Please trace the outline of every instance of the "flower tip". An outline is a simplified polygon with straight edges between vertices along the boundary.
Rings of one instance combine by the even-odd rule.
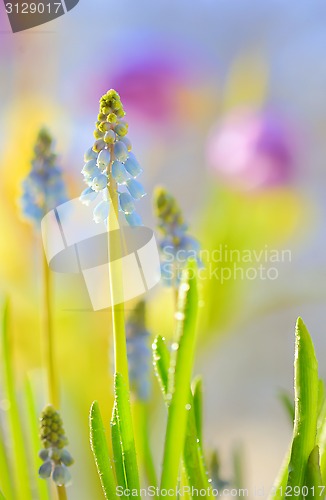
[[[52,476],[53,481],[59,486],[66,486],[71,480],[71,476],[66,466],[62,465],[56,465],[53,471]]]

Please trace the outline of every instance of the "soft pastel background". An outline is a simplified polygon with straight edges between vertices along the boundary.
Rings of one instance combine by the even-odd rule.
[[[291,429],[277,396],[281,387],[291,391],[295,319],[299,314],[305,319],[317,347],[321,375],[326,377],[324,320],[326,264],[325,253],[325,229],[326,39],[326,5],[317,1],[306,2],[271,0],[176,2],[166,0],[136,2],[129,0],[113,3],[108,0],[81,1],[76,8],[62,18],[35,29],[12,35],[2,2],[0,6],[0,110],[1,219],[0,257],[1,292],[10,295],[18,393],[28,371],[40,391],[41,363],[39,314],[42,301],[39,272],[40,240],[19,214],[20,185],[29,168],[33,145],[40,125],[47,125],[54,137],[71,198],[78,196],[83,187],[81,173],[84,152],[91,144],[99,97],[112,86],[120,93],[127,112],[134,149],[144,168],[143,182],[149,195],[139,208],[147,225],[154,227],[150,195],[155,184],[163,184],[178,198],[193,232],[205,249],[214,250],[221,244],[237,249],[291,249],[292,262],[278,264],[279,276],[276,280],[230,280],[223,284],[215,279],[201,281],[201,314],[196,371],[204,375],[206,439],[209,448],[217,447],[221,450],[223,475],[229,477],[231,449],[241,441],[246,459],[245,487],[270,487],[289,443]],[[78,312],[79,289],[73,279],[56,275],[55,309],[56,313],[57,352],[63,399],[62,411],[76,464],[72,470],[74,478],[68,498],[83,500],[101,498],[87,439],[88,409],[93,399],[99,399],[108,423],[112,396],[109,357],[109,313]],[[172,303],[170,292],[158,286],[149,298],[149,325],[153,334],[171,335]],[[152,443],[159,466],[165,412],[154,381]],[[7,406],[4,400],[0,401],[0,412],[4,413]]]

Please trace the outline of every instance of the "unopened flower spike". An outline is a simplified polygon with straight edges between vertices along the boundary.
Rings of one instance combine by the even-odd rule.
[[[128,130],[128,124],[124,119],[125,113],[118,93],[111,89],[101,98],[98,119],[94,133],[95,141],[93,145],[84,155],[85,164],[81,172],[88,187],[82,192],[80,198],[83,203],[89,204],[99,198],[99,202],[94,209],[94,222],[106,222],[110,208],[110,201],[107,191],[111,182],[116,183],[119,199],[119,208],[124,214],[129,225],[133,226],[142,224],[141,218],[136,212],[135,202],[142,198],[146,194],[142,185],[136,178],[143,172],[135,156],[131,151],[131,143],[127,136]]]
[[[72,457],[66,448],[68,441],[63,426],[62,420],[58,412],[50,405],[47,405],[41,413],[40,422],[40,437],[42,441],[43,447],[40,451],[39,455],[43,463],[39,469],[39,477],[45,479],[51,478],[57,486],[64,486],[70,483],[71,477],[68,467],[72,465],[74,461]]]
[[[126,325],[127,349],[129,365],[129,373],[131,389],[137,398],[142,401],[147,401],[150,396],[150,382],[151,360],[151,351],[149,345],[150,334],[146,328],[145,323],[145,309],[146,305],[144,301],[139,301],[131,315],[130,315]]]
[[[56,161],[56,156],[53,151],[52,145],[53,141],[47,130],[43,128],[39,132],[34,149],[34,157],[31,163],[31,170],[23,182],[23,193],[21,199],[21,207],[23,215],[38,225],[46,213],[57,206],[67,201],[65,185],[62,176],[62,172]]]
[[[200,246],[198,241],[188,234],[188,227],[184,220],[182,212],[175,198],[163,187],[157,187],[154,192],[154,213],[157,219],[157,227],[162,236],[159,244],[161,256],[161,266],[162,276],[165,283],[170,286],[178,285],[181,279],[182,271],[188,259],[192,258],[196,260],[199,267],[203,266],[200,257]]]

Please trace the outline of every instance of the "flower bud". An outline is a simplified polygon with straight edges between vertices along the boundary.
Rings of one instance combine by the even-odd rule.
[[[103,200],[95,207],[93,213],[94,222],[99,223],[104,221],[108,218],[109,214],[109,202],[105,200]]]
[[[120,142],[123,142],[125,145],[129,153],[132,149],[132,145],[131,142],[128,137],[124,136],[125,137],[120,137]]]
[[[87,206],[93,201],[95,200],[98,194],[98,193],[94,191],[91,187],[88,187],[81,193],[80,198],[79,198],[81,202]]]
[[[84,161],[87,162],[94,159],[96,160],[97,158],[97,153],[91,148],[90,148],[85,152],[84,157]]]
[[[97,140],[96,140],[94,144],[92,149],[97,153],[98,153],[103,149],[104,149],[106,145],[104,141],[101,139]]]
[[[146,193],[141,183],[132,178],[133,179],[128,179],[126,183],[127,188],[132,197],[137,200],[140,199],[146,195]]]
[[[108,149],[104,149],[102,150],[101,150],[98,156],[97,163],[98,166],[102,171],[108,167],[111,161],[111,154],[109,150]]]
[[[107,187],[108,180],[106,175],[102,174],[93,179],[91,186],[93,190],[97,192],[100,191],[106,187]]]
[[[134,212],[135,210],[135,206],[132,198],[128,193],[124,192],[125,193],[119,193],[119,202],[121,210],[126,214],[130,214]]]
[[[118,184],[125,184],[126,182],[129,178],[129,176],[123,164],[123,163],[120,162],[116,160],[112,165],[112,176],[114,179]]]
[[[107,131],[104,137],[104,141],[108,144],[113,144],[115,142],[116,136],[115,132],[112,130],[108,130],[110,131]]]
[[[117,115],[113,113],[110,113],[107,118],[107,121],[110,123],[116,123],[117,121]]]
[[[114,129],[117,134],[122,137],[126,135],[128,132],[128,123],[124,121],[120,121],[115,127],[115,129]]]
[[[68,467],[72,465],[74,463],[74,459],[73,458],[69,452],[68,450],[64,449],[61,453],[61,461],[64,465]]]
[[[67,468],[63,465],[56,465],[53,471],[52,476],[53,481],[59,486],[63,486],[68,484],[71,480],[71,476]]]
[[[138,177],[142,172],[142,169],[139,164],[134,154],[130,152],[128,158],[125,163],[125,168],[130,175],[134,178]]]
[[[119,141],[114,144],[114,154],[116,159],[122,162],[126,161],[128,157],[128,152],[126,147],[124,143],[120,141]]]
[[[48,479],[50,477],[52,470],[52,463],[50,460],[46,460],[40,467],[38,473],[40,478],[44,479]]]
[[[102,131],[98,128],[97,127],[94,131],[93,136],[94,134],[95,139],[102,139],[104,136],[104,132]]]

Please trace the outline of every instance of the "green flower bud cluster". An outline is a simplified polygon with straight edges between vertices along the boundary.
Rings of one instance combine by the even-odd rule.
[[[154,209],[154,213],[158,221],[158,227],[164,235],[171,234],[171,229],[181,229],[179,228],[185,229],[185,224],[183,215],[179,205],[175,198],[163,187],[157,187],[154,192],[154,197],[153,201]],[[178,237],[178,232],[174,233],[174,237]]]
[[[59,486],[66,485],[71,481],[71,476],[67,468],[73,464],[73,458],[65,447],[68,445],[68,441],[64,431],[62,419],[57,411],[49,404],[42,412],[40,419],[40,437],[44,448],[38,453],[43,463],[39,469],[39,476],[44,479],[50,478]]]
[[[179,205],[174,197],[163,187],[157,187],[154,193],[154,212],[157,219],[157,224],[158,228],[162,234],[162,238],[159,242],[159,246],[161,253],[161,274],[165,284],[169,286],[178,286],[181,278],[183,269],[187,260],[191,258],[196,259],[198,267],[202,267],[202,263],[200,257],[200,246],[197,240],[188,234],[188,228]]]
[[[127,348],[129,367],[130,386],[132,391],[139,401],[149,401],[151,390],[150,367],[151,369],[151,350],[149,346],[150,334],[145,325],[145,301],[140,301],[136,306],[134,310],[129,317],[126,326]]]
[[[96,124],[96,128],[94,132],[94,136],[96,140],[93,146],[93,150],[98,153],[108,145],[114,144],[116,141],[120,140],[126,136],[128,132],[128,123],[121,119],[126,115],[119,95],[115,90],[111,89],[100,99],[100,110]],[[129,152],[131,149],[131,144],[127,138],[123,140]]]
[[[63,203],[67,200],[65,185],[63,181],[61,168],[56,164],[56,156],[53,151],[52,146],[52,138],[46,129],[42,128],[39,132],[34,149],[34,157],[31,163],[31,169],[23,182],[22,186],[23,190],[21,198],[21,206],[23,215],[34,223],[38,228],[42,219],[48,211]]]

